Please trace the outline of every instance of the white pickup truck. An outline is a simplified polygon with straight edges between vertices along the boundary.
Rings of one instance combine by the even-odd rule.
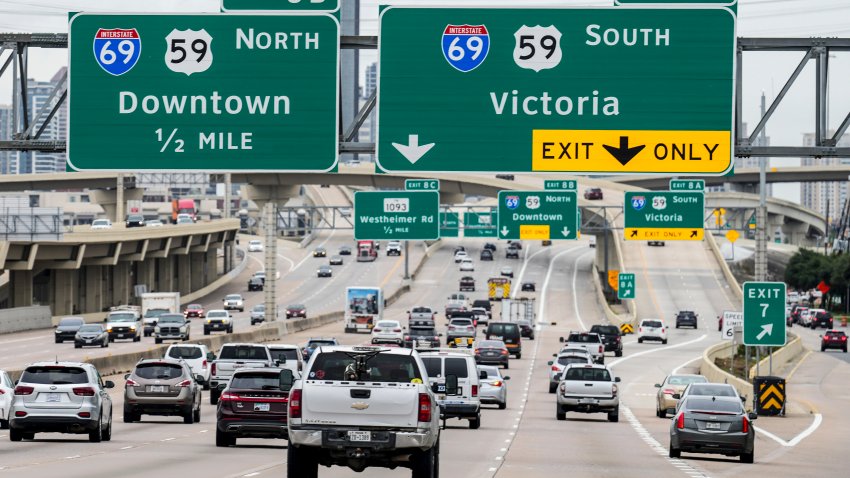
[[[560,337],[560,342],[564,344],[562,347],[581,348],[586,350],[591,356],[595,363],[604,364],[604,356],[605,347],[600,337],[597,333],[572,331],[567,338]]]
[[[271,367],[275,365],[273,358],[267,346],[262,344],[241,343],[224,344],[211,365],[210,378],[210,405],[216,405],[222,392],[230,381],[235,370],[242,368],[256,368]]]
[[[411,468],[413,478],[434,478],[439,474],[439,412],[436,400],[428,384],[427,371],[417,352],[405,349],[374,346],[334,346],[317,348],[300,379],[295,382],[289,395],[288,428],[289,439],[287,471],[289,476],[316,477],[319,463],[325,466],[346,466],[356,472],[362,472],[368,467]],[[458,387],[456,379],[446,387]]]
[[[599,364],[569,364],[561,376],[557,392],[556,415],[557,420],[566,420],[566,412],[593,413],[608,413],[608,421],[617,422],[619,415],[619,403],[618,384],[621,378],[613,376],[608,368]]]

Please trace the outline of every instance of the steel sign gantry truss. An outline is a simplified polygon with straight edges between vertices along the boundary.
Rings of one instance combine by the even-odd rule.
[[[735,107],[736,123],[735,156],[742,157],[850,157],[850,147],[838,147],[838,142],[850,127],[850,110],[832,135],[828,134],[828,72],[831,53],[850,51],[850,38],[738,38],[737,46]],[[813,60],[815,67],[815,124],[809,129],[815,132],[815,144],[804,146],[770,146],[756,145],[756,138],[765,128],[769,120],[803,70]],[[744,52],[768,53],[801,51],[803,58],[749,136],[743,136],[743,77],[747,72]],[[0,33],[0,79],[12,65],[14,105],[28,104],[27,78],[28,48],[67,48],[67,34],[40,33],[26,34]],[[0,140],[0,150],[65,152],[65,141],[40,140],[41,133],[67,97],[67,81],[59,81],[50,97],[59,99],[55,104],[41,109],[34,118],[29,118],[27,109],[16,106],[12,110],[13,124],[12,138]],[[362,106],[350,125],[342,125],[339,146],[340,153],[375,153],[375,143],[354,142],[360,128],[376,105],[374,93]],[[378,40],[377,36],[342,36],[340,41],[341,49],[377,49]]]

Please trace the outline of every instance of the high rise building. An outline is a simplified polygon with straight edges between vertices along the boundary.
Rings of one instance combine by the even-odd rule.
[[[38,81],[30,78],[27,83],[28,95],[27,116],[30,123],[42,112],[42,116],[32,129],[32,135],[42,127],[49,112],[58,101],[60,97],[58,93],[51,98],[51,94],[59,83],[64,83],[67,67],[61,67],[50,81]],[[18,152],[17,165],[9,173],[16,174],[65,172],[66,157],[65,153],[49,153],[30,151]],[[67,140],[68,103],[64,101],[45,127],[39,139],[44,140]],[[19,123],[23,114],[19,114]]]
[[[363,97],[368,98],[376,90],[377,86],[377,64],[378,63],[374,62],[366,67],[365,76],[365,84],[363,90]]]
[[[12,133],[14,129],[12,123],[12,114],[13,108],[9,105],[0,105],[0,141],[12,139]],[[17,152],[9,151],[0,151],[0,174],[10,174],[16,168],[17,160]]]
[[[361,109],[366,101],[375,91],[377,87],[377,63],[374,62],[366,67],[365,76],[365,83],[363,87],[360,102]],[[376,112],[376,107],[370,113],[360,128],[358,138],[358,142],[367,142],[374,143],[376,139],[376,124],[375,120]],[[364,155],[360,158],[369,158],[374,161],[374,155]]]
[[[827,204],[829,202],[829,217],[831,222],[840,218],[841,211],[848,196],[848,181],[838,182],[801,182],[801,205],[826,216]],[[801,158],[801,166],[808,167],[819,167],[841,165],[850,165],[850,158],[826,158]],[[803,137],[803,146],[815,146],[815,133],[806,133]],[[850,147],[850,137],[846,134],[839,139],[837,147]],[[830,131],[826,136],[832,136],[836,132]]]

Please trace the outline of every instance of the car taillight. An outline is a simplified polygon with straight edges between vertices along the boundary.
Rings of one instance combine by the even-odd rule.
[[[95,394],[95,390],[91,387],[76,387],[72,389],[74,394],[80,396],[94,396]]]
[[[604,353],[604,348],[601,344],[599,347],[599,352],[600,354]]]
[[[455,330],[455,327],[450,325],[448,328],[448,330],[451,330],[449,331]]]
[[[192,382],[193,381],[188,379],[183,381],[182,381],[177,384],[178,387],[187,387],[191,386]]]
[[[16,411],[15,414],[16,417],[23,417],[27,416],[27,412],[23,411]]]
[[[478,395],[478,386],[476,385],[472,385],[471,390],[471,396],[473,397],[477,397]]]
[[[508,351],[505,349],[504,349],[500,351],[501,355],[508,355]]]
[[[205,369],[208,367],[208,363],[207,360],[203,360],[202,364],[202,368]]]
[[[426,393],[420,393],[419,398],[418,421],[421,422],[430,422],[432,414],[432,405],[430,396]],[[290,414],[291,417],[291,411]]]
[[[290,391],[289,402],[289,412],[288,414],[289,418],[298,419],[302,418],[302,389],[294,389]]]
[[[79,412],[78,415],[81,418],[89,418],[91,417],[91,413],[89,412]]]
[[[237,400],[241,398],[240,395],[232,393],[226,392],[220,396],[219,400],[222,401],[230,401]]]
[[[491,386],[497,387],[501,387],[502,385],[502,381],[496,380],[491,383]]]
[[[749,421],[747,417],[745,415],[742,420],[742,432],[744,433],[748,433],[749,429]]]
[[[847,340],[847,336],[842,336],[841,339],[842,341],[846,341]]]
[[[393,329],[393,332],[398,333],[402,332],[402,329]]]
[[[138,386],[139,384],[135,381],[131,379],[127,379],[126,382],[126,386]]]
[[[684,429],[684,424],[685,420],[684,413],[680,413],[677,418],[677,428],[680,429]]]
[[[407,341],[411,341],[411,337],[407,335],[405,337],[404,335],[404,340]]]
[[[376,332],[381,332],[381,329],[379,328],[374,328],[373,331]]]
[[[642,327],[639,327],[639,332],[642,332],[643,328],[642,330]]]
[[[16,387],[14,391],[16,395],[29,395],[33,393],[35,387],[23,386],[20,385]]]
[[[556,372],[560,371],[560,367],[559,369],[558,365],[552,365],[551,370]]]
[[[475,350],[474,348],[474,353],[475,355],[479,355],[480,354],[480,350],[476,348]]]
[[[662,393],[665,395],[672,395],[676,393],[673,389],[664,389]]]
[[[616,397],[618,392],[618,388],[617,385],[612,385],[612,397]]]
[[[216,374],[217,368],[216,363],[212,363],[211,366],[211,374],[214,375]]]

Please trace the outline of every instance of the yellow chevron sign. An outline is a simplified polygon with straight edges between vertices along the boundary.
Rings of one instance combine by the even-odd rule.
[[[621,324],[620,329],[623,334],[630,334],[634,333],[634,328],[632,324],[628,323],[623,323],[625,324]]]
[[[785,401],[785,389],[784,384],[780,383],[774,384],[761,383],[759,389],[759,401],[762,410],[769,410],[773,409],[778,411],[784,409],[783,405]]]

